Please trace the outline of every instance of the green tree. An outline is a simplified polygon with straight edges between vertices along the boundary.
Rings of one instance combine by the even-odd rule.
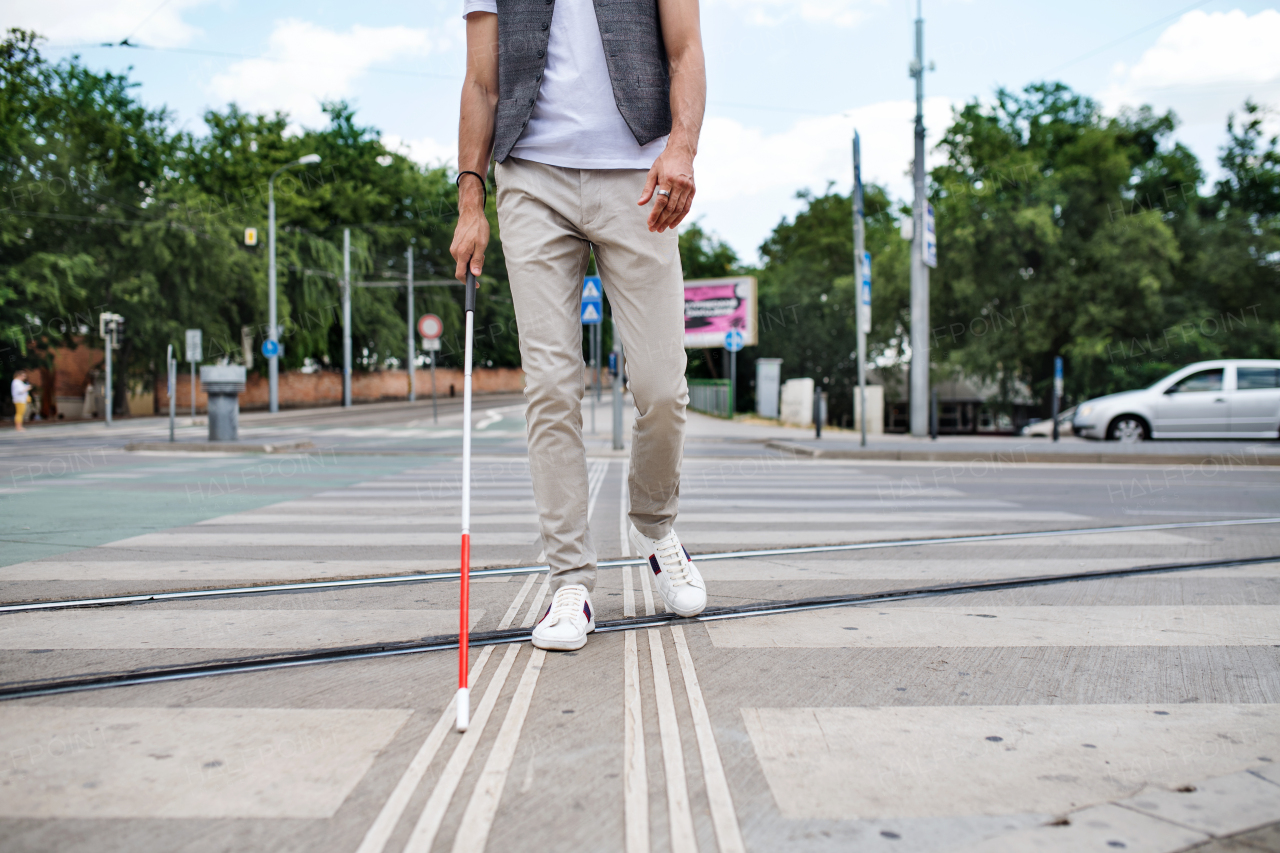
[[[853,394],[857,383],[856,340],[857,291],[853,268],[853,215],[851,197],[830,191],[818,197],[806,191],[797,194],[808,206],[791,221],[783,220],[759,249],[766,263],[759,273],[760,344],[752,356],[782,358],[782,378],[810,377],[829,394],[828,410],[832,423],[852,423]],[[906,272],[907,245],[898,234],[898,220],[885,189],[871,184],[864,187],[867,250],[872,256],[872,326],[868,334],[868,361],[890,365],[901,360],[908,321],[909,285]]]

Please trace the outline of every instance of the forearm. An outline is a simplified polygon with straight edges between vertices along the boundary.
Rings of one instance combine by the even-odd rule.
[[[467,71],[461,95],[458,149],[458,172],[473,171],[483,176],[487,174],[494,139],[496,106],[498,98],[497,63],[497,27],[495,14],[473,13],[467,19],[468,51]],[[480,181],[474,178],[463,178],[459,184],[459,213],[481,211],[485,191]]]
[[[672,63],[671,87],[672,130],[668,142],[668,147],[683,148],[691,159],[696,155],[706,103],[706,82],[701,45],[689,52],[697,55],[683,58],[679,67]]]
[[[490,93],[469,81],[463,89],[459,129],[458,156],[459,172],[472,171],[486,176],[492,150],[495,124],[496,92]],[[459,183],[459,198],[460,212],[465,207],[482,206],[484,197],[484,190],[480,181],[473,178],[463,178]]]
[[[705,59],[701,42],[699,16],[697,0],[661,0],[664,41],[667,47],[670,75],[670,100],[672,116],[672,128],[668,143],[669,148],[682,149],[691,159],[696,155],[706,102],[706,84]]]

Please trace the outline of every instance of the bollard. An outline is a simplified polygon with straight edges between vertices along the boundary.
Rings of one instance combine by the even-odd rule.
[[[236,441],[238,437],[238,419],[239,409],[238,396],[245,388],[246,372],[244,365],[216,365],[200,367],[200,380],[207,394],[208,441]]]
[[[815,438],[821,439],[823,421],[825,421],[826,410],[825,401],[825,392],[820,389],[816,389],[813,396],[813,419],[815,430]]]

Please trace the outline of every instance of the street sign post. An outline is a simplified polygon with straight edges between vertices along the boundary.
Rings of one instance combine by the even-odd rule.
[[[735,409],[736,397],[736,354],[742,350],[745,344],[745,338],[742,332],[735,328],[725,333],[724,347],[730,354],[730,371],[729,416],[732,420]]]
[[[191,408],[191,415],[194,419],[196,412],[196,385],[195,372],[196,366],[202,359],[202,329],[187,329],[185,333],[185,350],[186,360],[190,363],[191,379],[190,386]]]
[[[1054,363],[1053,395],[1051,413],[1053,419],[1052,438],[1054,442],[1058,442],[1060,436],[1058,418],[1061,398],[1064,390],[1063,361],[1060,356],[1055,356]]]
[[[580,322],[588,327],[591,367],[594,372],[594,392],[592,396],[592,433],[596,433],[596,408],[600,395],[600,355],[603,315],[602,297],[603,293],[602,282],[600,276],[585,276],[580,301]]]
[[[120,347],[120,335],[123,330],[124,317],[115,313],[103,312],[99,316],[100,336],[104,338],[105,360],[105,387],[104,391],[105,413],[105,424],[109,427],[112,423],[112,408],[113,404],[112,383],[112,351]]]
[[[422,346],[423,350],[432,353],[430,358],[432,393],[433,423],[438,423],[436,371],[437,353],[441,351],[441,344],[440,337],[443,332],[443,321],[435,314],[424,314],[419,319],[417,325],[418,331],[423,339]]]

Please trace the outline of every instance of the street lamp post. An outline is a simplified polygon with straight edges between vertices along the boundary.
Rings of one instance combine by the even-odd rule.
[[[321,161],[320,155],[311,153],[281,167],[271,174],[268,181],[269,215],[268,241],[269,245],[269,323],[268,340],[278,343],[279,335],[277,320],[277,287],[275,210],[273,184],[276,176],[294,166],[315,164]],[[268,355],[269,383],[269,411],[273,413],[278,412],[278,354]]]

